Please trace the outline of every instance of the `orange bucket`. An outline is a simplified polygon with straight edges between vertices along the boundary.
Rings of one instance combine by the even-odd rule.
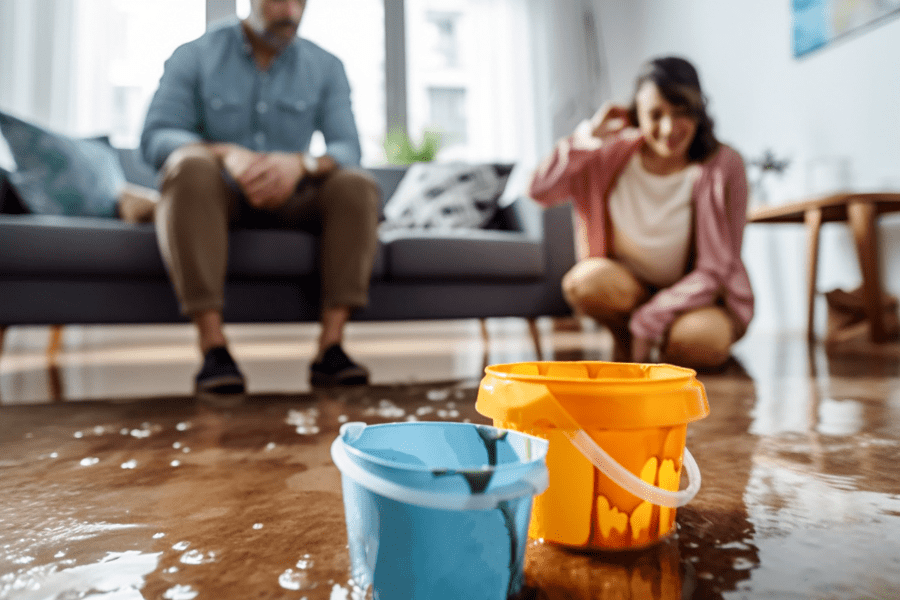
[[[663,364],[585,362],[530,362],[487,366],[477,394],[476,410],[494,421],[494,427],[511,429],[549,440],[549,448],[546,459],[550,481],[548,489],[534,500],[529,537],[573,547],[602,550],[636,549],[655,544],[674,530],[676,509],[695,497],[701,482],[699,468],[685,445],[687,424],[705,417],[710,413],[705,391],[694,370]],[[683,466],[690,480],[686,489],[678,491]]]

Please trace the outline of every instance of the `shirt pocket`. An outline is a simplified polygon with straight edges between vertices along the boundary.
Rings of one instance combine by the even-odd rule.
[[[209,139],[220,141],[237,142],[247,136],[251,126],[251,120],[250,107],[248,101],[230,97],[225,94],[210,94],[204,98],[205,118],[205,126]]]
[[[315,108],[313,104],[301,99],[278,99],[275,103],[276,113],[276,121],[284,132],[292,136],[297,136],[301,138],[311,135],[315,127]]]

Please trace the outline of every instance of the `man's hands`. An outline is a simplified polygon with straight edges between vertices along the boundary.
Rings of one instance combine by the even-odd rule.
[[[634,126],[630,121],[628,108],[623,106],[610,103],[606,103],[598,110],[590,120],[594,137],[603,138],[609,135],[617,133],[623,129]]]
[[[298,184],[307,174],[300,154],[279,152],[267,153],[259,153],[237,145],[215,145],[214,150],[222,159],[225,168],[238,184],[252,206],[261,209],[274,210],[283,205],[296,189]]]

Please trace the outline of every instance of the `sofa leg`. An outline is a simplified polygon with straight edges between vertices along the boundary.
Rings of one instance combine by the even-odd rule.
[[[63,399],[63,390],[62,379],[59,364],[59,356],[62,345],[62,341],[63,325],[50,325],[50,334],[46,353],[48,368],[48,378],[50,397],[53,402],[61,402]]]
[[[537,319],[532,317],[527,319],[530,333],[535,350],[537,359],[539,361],[544,361],[542,350],[541,348],[540,333],[537,326]]]

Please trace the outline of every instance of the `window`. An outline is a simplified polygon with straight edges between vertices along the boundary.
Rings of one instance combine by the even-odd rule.
[[[525,2],[518,0],[404,0],[407,48],[406,73],[408,105],[406,126],[414,143],[421,139],[426,130],[438,131],[443,137],[438,160],[493,161],[511,161],[532,160],[535,146],[534,115],[532,64],[529,57],[528,31],[530,14]]]
[[[428,41],[428,48],[432,55],[429,60],[435,68],[454,68],[459,67],[459,51],[458,24],[459,15],[451,13],[429,12],[426,18],[426,22]]]
[[[431,87],[428,91],[430,110],[430,122],[442,135],[442,140],[445,147],[449,147],[467,143],[467,125],[465,105],[466,97],[466,90],[462,88],[445,88]]]
[[[366,167],[385,163],[383,145],[388,123],[404,126],[416,144],[426,130],[442,130],[445,139],[438,160],[513,161],[532,158],[535,142],[534,57],[529,39],[536,2],[519,0],[310,0],[299,33],[340,57],[346,67]],[[156,89],[165,61],[178,46],[203,34],[207,19],[236,14],[241,17],[248,15],[251,0],[45,0],[0,0],[0,57],[15,55],[16,60],[0,61],[0,107],[71,135],[109,135],[116,146],[137,146],[148,103]],[[325,146],[319,138],[312,150],[321,152]]]

